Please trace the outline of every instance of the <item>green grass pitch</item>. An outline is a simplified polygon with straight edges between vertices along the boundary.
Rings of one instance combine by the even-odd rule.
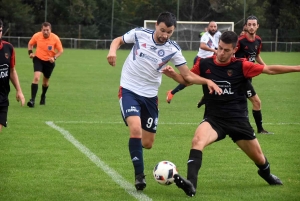
[[[45,106],[38,105],[41,92],[41,79],[35,108],[21,107],[15,100],[15,90],[12,85],[8,118],[8,127],[3,129],[0,135],[0,201],[30,201],[34,200],[49,201],[60,200],[65,201],[94,200],[154,200],[161,201],[190,200],[176,185],[162,186],[153,179],[152,170],[155,164],[162,160],[169,160],[177,165],[179,173],[186,177],[186,165],[193,135],[198,123],[202,120],[203,108],[197,109],[196,104],[202,94],[201,86],[192,85],[176,95],[170,105],[165,102],[166,91],[178,85],[164,75],[159,92],[160,119],[155,143],[151,150],[144,150],[145,168],[147,187],[142,194],[134,191],[134,177],[133,168],[128,151],[128,129],[122,122],[117,95],[122,64],[129,52],[128,50],[118,50],[117,67],[110,67],[105,59],[109,50],[83,50],[65,49],[64,53],[57,61],[56,67],[51,78]],[[283,181],[283,186],[270,186],[258,176],[256,165],[228,138],[204,149],[203,164],[199,174],[198,190],[194,200],[227,201],[251,201],[255,200],[272,201],[292,201],[300,200],[300,136],[300,107],[299,100],[300,73],[281,75],[261,75],[253,79],[254,86],[262,102],[262,110],[265,129],[274,132],[274,135],[256,135],[271,165],[271,171]],[[32,61],[28,58],[27,49],[16,49],[16,66],[23,91],[27,102],[30,98],[30,88],[33,77]],[[261,56],[267,64],[300,65],[300,53],[269,53],[263,52]],[[190,68],[197,51],[184,51]],[[250,104],[249,105],[250,122],[255,127]]]

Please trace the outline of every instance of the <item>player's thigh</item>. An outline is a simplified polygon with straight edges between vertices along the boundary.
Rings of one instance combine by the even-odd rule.
[[[204,121],[200,123],[200,124],[197,128],[194,135],[192,142],[192,148],[195,149],[202,150],[208,145],[214,142],[219,138],[218,133],[212,126],[208,121]],[[224,136],[225,138],[225,135]]]
[[[129,129],[131,139],[132,138],[142,138],[142,131],[141,124],[141,120],[139,116],[128,116],[125,121],[126,121],[126,125],[127,125]]]
[[[35,57],[34,56],[33,61],[34,72],[39,71],[37,72],[42,72],[43,68],[43,65],[42,60],[37,57]]]
[[[233,141],[234,142],[246,153],[249,158],[253,160],[256,164],[264,164],[265,159],[258,141],[256,138],[255,133],[249,121],[234,121],[228,124],[228,128],[226,131]]]
[[[265,160],[265,158],[259,143],[257,139],[256,138],[252,140],[240,140],[236,141],[236,143],[246,154],[255,164],[264,164]]]
[[[142,137],[141,120],[140,118],[141,114],[141,108],[137,95],[130,91],[126,89],[122,88],[120,88],[119,93],[119,98],[120,108],[123,120],[125,122],[126,126],[129,126],[130,132],[133,136],[137,137],[136,134],[139,137]]]
[[[55,67],[55,63],[47,62],[49,61],[44,61],[43,64],[43,68],[42,72],[43,72],[45,78],[48,79],[50,78]]]

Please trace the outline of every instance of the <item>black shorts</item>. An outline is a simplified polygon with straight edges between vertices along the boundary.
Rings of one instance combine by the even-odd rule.
[[[7,125],[7,118],[8,110],[8,106],[0,106],[0,124],[4,126],[5,128]]]
[[[248,98],[252,97],[256,95],[256,93],[250,79],[248,79],[245,87],[245,94],[247,98]]]
[[[221,119],[219,118],[207,117],[200,123],[204,122],[208,122],[217,133],[219,138],[215,141],[218,141],[224,139],[228,134],[230,138],[231,138],[233,142],[235,142],[239,140],[252,140],[256,138],[255,133],[249,121],[227,120]]]
[[[55,63],[51,63],[50,61],[44,61],[38,58],[39,57],[34,57],[33,60],[34,68],[34,72],[38,71],[43,73],[44,77],[47,77],[45,78],[49,79],[54,69],[55,65]]]

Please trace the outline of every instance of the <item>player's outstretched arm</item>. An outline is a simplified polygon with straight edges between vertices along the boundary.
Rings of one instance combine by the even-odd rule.
[[[115,66],[116,64],[116,54],[117,48],[118,50],[120,46],[124,44],[124,42],[121,36],[116,38],[112,41],[112,42],[110,46],[110,48],[109,52],[107,56],[107,60],[108,62],[111,66]]]
[[[274,75],[275,74],[281,74],[295,72],[300,72],[300,65],[295,66],[279,65],[265,65],[262,72],[266,74]]]

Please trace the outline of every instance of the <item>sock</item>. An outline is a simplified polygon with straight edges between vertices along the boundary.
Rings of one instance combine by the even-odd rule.
[[[187,179],[191,181],[195,188],[197,188],[197,185],[198,173],[201,167],[202,163],[202,151],[194,149],[191,149],[187,165],[188,165],[188,168]]]
[[[143,151],[142,147],[141,138],[130,138],[129,141],[129,150],[132,162],[134,167],[135,172],[135,176],[136,175],[140,174],[144,172],[144,166],[143,155]]]
[[[257,165],[256,163],[256,165],[259,169],[261,173],[265,176],[269,176],[270,174],[270,165],[266,157],[265,158],[265,164],[261,165]]]
[[[36,84],[32,83],[31,88],[31,98],[34,102],[38,89],[38,84]]]
[[[262,115],[261,110],[252,110],[253,115],[257,128],[258,132],[262,130],[263,130],[262,121]]]
[[[46,86],[42,85],[42,95],[40,96],[45,97],[45,95],[47,91],[49,86]]]
[[[172,93],[173,95],[186,87],[186,85],[180,84],[176,87],[176,88],[171,91],[171,95]]]

